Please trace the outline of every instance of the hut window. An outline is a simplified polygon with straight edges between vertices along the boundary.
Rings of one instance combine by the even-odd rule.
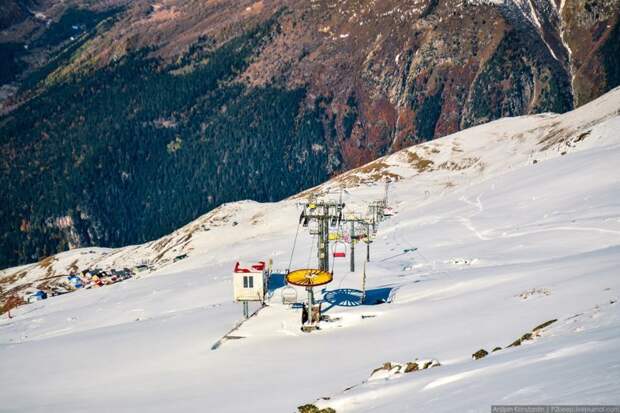
[[[253,276],[244,276],[243,279],[243,284],[244,288],[253,288]]]

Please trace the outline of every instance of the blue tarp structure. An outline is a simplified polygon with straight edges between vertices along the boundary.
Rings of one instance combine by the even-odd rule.
[[[69,276],[68,279],[71,284],[75,287],[77,288],[81,288],[83,286],[82,282],[80,278],[76,276]]]
[[[47,298],[47,294],[45,291],[39,290],[29,296],[28,298],[28,302],[43,300]]]

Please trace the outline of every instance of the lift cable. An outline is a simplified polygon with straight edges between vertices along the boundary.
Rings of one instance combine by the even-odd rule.
[[[301,222],[300,222],[297,227],[296,233],[294,239],[293,246],[291,251],[289,263],[287,272],[290,272],[291,267],[294,253],[298,236],[299,232],[299,229],[301,225]]]

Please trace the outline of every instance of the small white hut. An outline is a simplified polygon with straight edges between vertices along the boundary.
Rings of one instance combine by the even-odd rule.
[[[234,297],[235,301],[264,301],[268,272],[265,262],[261,261],[254,264],[245,264],[237,262],[234,269],[233,276],[233,283]]]

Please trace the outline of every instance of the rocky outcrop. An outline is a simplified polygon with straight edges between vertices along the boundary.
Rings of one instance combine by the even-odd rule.
[[[336,413],[336,410],[332,408],[327,407],[329,408],[320,409],[314,405],[312,404],[307,404],[298,407],[298,412],[301,413]]]
[[[402,374],[415,372],[441,366],[441,364],[438,360],[432,359],[425,359],[421,360],[415,359],[416,360],[404,363],[390,362],[386,362],[381,366],[373,370],[369,378],[369,381],[383,379],[388,379]]]
[[[620,84],[620,30],[619,13],[620,3],[614,0],[586,0],[574,2],[560,2],[564,6],[559,10],[562,17],[561,33],[566,46],[570,51],[570,67],[575,105],[579,106],[592,100],[614,87]]]

